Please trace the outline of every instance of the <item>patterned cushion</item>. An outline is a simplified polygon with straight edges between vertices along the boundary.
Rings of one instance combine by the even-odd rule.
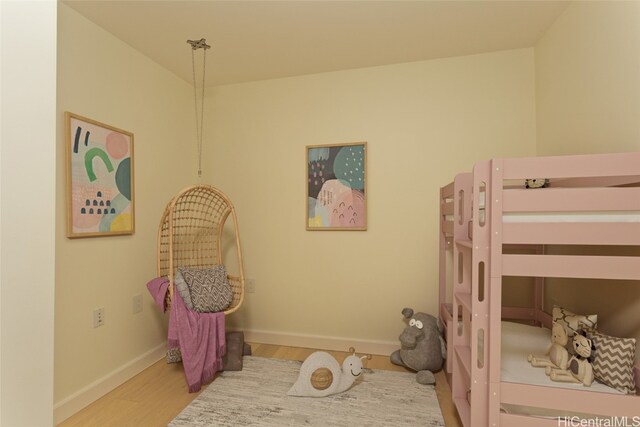
[[[171,348],[167,350],[166,355],[166,363],[177,363],[182,361],[182,358],[180,350],[177,346],[176,348]]]
[[[582,315],[576,314],[562,307],[554,305],[552,312],[553,322],[562,324],[565,328],[568,338],[568,343],[566,347],[570,354],[575,354],[575,350],[572,345],[573,341],[573,337],[580,329],[596,329],[597,325],[598,317],[596,314],[588,315]]]
[[[592,364],[595,378],[607,385],[619,391],[631,394],[635,394],[635,386],[633,369],[634,365],[636,342],[635,338],[617,338],[606,335],[594,330],[587,331],[588,337],[592,339],[595,347],[595,357]]]
[[[174,289],[178,291],[183,300],[185,304],[190,310],[194,311],[193,305],[189,288],[179,268],[175,273],[174,280]]]
[[[231,288],[224,265],[217,265],[215,268],[205,269],[185,267],[178,268],[188,286],[194,311],[201,312],[218,312],[223,311],[231,304],[233,297]]]

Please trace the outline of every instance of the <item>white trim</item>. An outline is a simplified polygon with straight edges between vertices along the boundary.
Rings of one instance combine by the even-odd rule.
[[[164,357],[166,353],[166,343],[164,343],[125,364],[103,377],[95,381],[59,402],[54,404],[54,426],[60,423],[73,415],[141,372]]]
[[[394,351],[399,349],[400,345],[399,341],[395,342],[379,341],[370,341],[353,338],[323,336],[291,333],[276,332],[260,330],[243,330],[246,341],[251,342],[295,347],[312,348],[327,350],[344,351],[348,351],[349,347],[354,347],[358,353],[364,353],[388,356]]]

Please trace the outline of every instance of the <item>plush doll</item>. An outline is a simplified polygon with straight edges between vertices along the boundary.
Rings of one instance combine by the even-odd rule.
[[[552,329],[551,339],[552,343],[546,355],[540,356],[529,354],[527,359],[533,367],[558,368],[564,370],[568,368],[569,354],[566,348],[568,341],[568,335],[563,325],[559,323],[554,322]]]
[[[546,179],[539,178],[535,179],[526,179],[525,182],[525,188],[530,189],[541,188],[545,188],[549,186],[549,179]]]
[[[582,331],[573,337],[573,347],[576,353],[569,361],[568,370],[555,369],[548,366],[545,371],[552,381],[561,382],[581,383],[585,386],[590,387],[594,379],[592,363],[595,350],[592,340],[587,337],[585,332]]]
[[[414,314],[413,309],[406,308],[401,312],[406,319],[410,319],[409,323],[400,336],[401,349],[397,350],[390,355],[390,362],[417,371],[417,382],[421,384],[435,384],[434,372],[442,368],[443,361],[446,357],[446,345],[443,338],[443,327],[440,321],[431,315],[419,312]]]

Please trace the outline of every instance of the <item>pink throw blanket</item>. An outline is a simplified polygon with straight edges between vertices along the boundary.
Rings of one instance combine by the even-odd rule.
[[[178,347],[181,351],[185,375],[190,393],[199,391],[202,385],[212,380],[216,372],[222,370],[223,365],[222,358],[226,352],[225,329],[225,322],[224,313],[200,313],[191,311],[187,308],[178,292],[174,292],[169,314],[168,347],[173,348]],[[150,281],[147,286],[157,305],[165,311],[164,299],[169,283],[168,279],[160,277]]]

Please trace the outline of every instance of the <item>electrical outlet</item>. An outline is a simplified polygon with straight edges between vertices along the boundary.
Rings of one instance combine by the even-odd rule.
[[[132,303],[132,313],[135,314],[142,312],[143,308],[143,299],[142,294],[138,294],[133,296]]]
[[[94,328],[96,328],[100,326],[104,326],[105,320],[104,308],[98,308],[93,311],[93,324]]]
[[[246,282],[246,292],[249,293],[255,293],[255,279],[247,279]]]

